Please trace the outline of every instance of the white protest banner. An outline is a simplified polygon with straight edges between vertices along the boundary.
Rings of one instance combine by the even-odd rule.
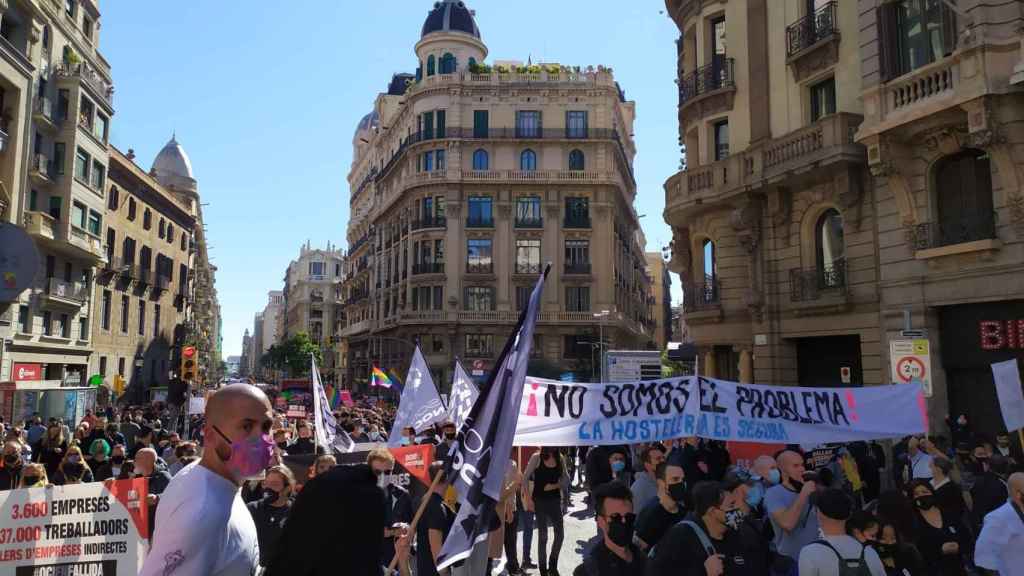
[[[4,518],[0,532],[0,574],[27,576],[58,574],[93,574],[105,576],[134,576],[139,572],[147,550],[148,516],[146,504],[147,480],[142,477],[130,480],[120,480],[107,484],[101,482],[43,488],[22,489],[0,492],[0,517]]]
[[[840,442],[898,437],[926,432],[927,426],[924,395],[919,384],[848,388],[814,388],[752,385],[690,376],[660,380],[598,384],[567,383],[527,377],[515,441],[518,446],[552,446],[633,443],[693,436],[729,441],[789,444]]]
[[[1017,359],[1013,359],[1002,362],[994,363],[991,366],[1000,407],[1007,430],[1012,431],[1024,428],[1024,393],[1022,389]]]
[[[200,396],[198,397],[189,397],[189,415],[201,415],[205,413],[205,409],[206,399]]]

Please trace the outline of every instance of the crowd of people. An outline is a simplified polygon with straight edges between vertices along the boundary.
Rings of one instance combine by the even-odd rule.
[[[565,520],[573,493],[582,492],[597,530],[573,576],[847,576],[947,576],[1024,573],[1024,476],[1007,434],[990,438],[972,434],[963,416],[949,423],[951,439],[910,437],[891,444],[859,443],[805,449],[795,445],[736,464],[723,443],[695,438],[628,446],[542,447],[520,463],[512,454],[483,551],[450,569],[451,574],[492,575],[502,559],[505,575],[557,576],[565,541]],[[212,395],[205,415],[185,419],[158,403],[88,413],[79,423],[34,417],[18,425],[0,424],[4,439],[0,491],[147,477],[152,549],[142,574],[235,574],[255,566],[267,574],[331,574],[342,557],[352,574],[379,574],[390,565],[399,575],[438,576],[437,559],[460,505],[446,478],[436,482],[428,493],[415,495],[394,479],[395,457],[381,444],[369,451],[364,464],[343,466],[317,442],[312,423],[286,418],[257,387],[233,384]],[[395,413],[394,404],[363,399],[333,412],[340,425],[357,443],[386,443]],[[446,423],[423,430],[403,429],[400,445],[433,444],[430,478],[436,476],[457,433],[454,424]],[[211,521],[195,525],[200,514]]]

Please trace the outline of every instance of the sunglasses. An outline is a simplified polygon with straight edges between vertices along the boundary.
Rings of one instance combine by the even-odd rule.
[[[635,522],[636,518],[636,514],[632,513],[628,513],[624,515],[616,513],[611,515],[605,515],[605,517],[608,521],[620,523],[626,523],[631,524]]]

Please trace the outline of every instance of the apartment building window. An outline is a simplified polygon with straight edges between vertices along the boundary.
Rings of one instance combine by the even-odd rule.
[[[934,196],[936,201],[938,230],[934,230],[931,244],[938,246],[952,245],[972,241],[995,238],[996,225],[991,174],[991,161],[989,155],[981,150],[968,149],[955,155],[944,158],[937,162],[934,169]]]
[[[569,155],[569,170],[576,171],[581,171],[585,169],[585,157],[583,152],[578,149],[573,149]]]
[[[58,318],[58,333],[60,337],[66,339],[70,339],[70,328],[69,315],[65,313],[66,314],[60,314]]]
[[[436,66],[436,60],[434,55],[429,55],[427,59],[427,76],[431,76],[435,74]]]
[[[516,216],[515,225],[518,227],[536,227],[538,228],[542,226],[541,199],[539,196],[525,196],[516,199]]]
[[[436,138],[446,138],[446,110],[438,110],[435,112],[436,122]]]
[[[188,247],[188,235],[183,231],[180,238],[180,250],[186,251]]]
[[[174,227],[172,223],[168,223],[167,232],[167,240],[169,244],[174,243],[175,232]]]
[[[815,122],[823,116],[836,113],[836,103],[835,82],[834,78],[829,78],[810,87],[811,122]]]
[[[537,239],[516,239],[516,257],[515,270],[517,274],[536,274],[540,273],[541,263],[541,240]]]
[[[471,196],[468,200],[468,213],[467,226],[472,227],[493,227],[493,215],[492,211],[493,203],[493,199],[489,196]]]
[[[435,335],[431,337],[432,349],[434,353],[445,353],[445,343],[444,336]]]
[[[160,338],[161,326],[160,327],[161,320],[161,308],[160,304],[154,304],[154,311],[153,338]]]
[[[166,235],[166,222],[164,218],[160,218],[158,225],[158,236],[160,239],[164,239]]]
[[[451,53],[445,53],[440,60],[440,65],[439,69],[441,74],[451,74],[455,73],[457,64],[456,59]]]
[[[566,271],[572,273],[589,272],[590,265],[589,252],[589,240],[565,240],[565,261]]]
[[[564,226],[570,228],[585,228],[590,227],[589,212],[589,199],[586,197],[567,197],[565,200],[565,219]]]
[[[78,321],[79,325],[79,334],[78,339],[81,341],[89,341],[89,332],[88,317],[84,316],[80,316]]]
[[[108,209],[112,211],[117,211],[119,208],[119,190],[117,186],[111,186],[108,195]]]
[[[128,201],[128,220],[133,222],[136,218],[137,214],[137,203],[133,197],[129,196]]]
[[[86,228],[87,210],[84,204],[75,201],[72,205],[71,219],[71,223],[78,228],[83,230]]]
[[[424,140],[434,139],[434,112],[424,112],[421,117],[421,133]]]
[[[124,334],[128,334],[129,328],[129,312],[130,300],[128,295],[122,295],[121,300],[121,332]]]
[[[443,309],[443,298],[444,286],[433,286],[433,309],[439,311]]]
[[[123,377],[125,374],[125,357],[124,359],[123,357],[118,359],[118,369],[117,374]]]
[[[515,295],[516,311],[523,311],[528,305],[532,290],[532,286],[515,286]]]
[[[116,243],[116,232],[113,227],[107,227],[106,244],[105,248],[108,261],[112,264],[115,253]]]
[[[444,263],[444,239],[434,239],[434,261],[438,263]]]
[[[474,114],[473,137],[481,139],[489,137],[489,111],[485,110],[475,110]]]
[[[95,113],[95,104],[83,95],[80,102],[79,121],[79,125],[91,131],[93,128]]]
[[[585,111],[566,111],[566,134],[567,138],[588,138],[588,113]]]
[[[75,178],[84,184],[88,184],[89,180],[89,170],[91,159],[89,155],[81,148],[77,148],[76,153],[74,173]]]
[[[483,149],[479,149],[474,152],[472,164],[474,171],[484,171],[489,170],[489,155],[487,151]]]
[[[492,239],[469,239],[467,242],[467,273],[492,273]]]
[[[74,18],[77,13],[77,0],[65,0],[64,2],[66,14]]]
[[[956,14],[943,0],[901,0],[883,4],[878,9],[878,26],[880,61],[880,71],[884,82],[946,57],[955,50],[957,38]]]
[[[470,286],[465,288],[465,295],[464,309],[467,311],[489,311],[495,309],[495,287]]]
[[[146,230],[150,230],[152,226],[152,213],[150,209],[146,208],[143,214],[143,228]]]
[[[95,122],[93,126],[93,134],[98,141],[107,142],[109,120],[103,113],[97,113]]]
[[[105,377],[107,374],[107,362],[108,360],[106,356],[101,356],[99,360],[99,371],[100,375]]]
[[[535,171],[537,168],[537,164],[536,153],[530,149],[526,149],[521,153],[520,162],[520,170],[525,171]]]
[[[421,155],[422,159],[421,161],[422,171],[429,172],[434,171],[433,159],[434,159],[432,151],[427,151]]]
[[[93,33],[93,22],[89,17],[84,17],[82,23],[82,31],[83,35],[87,41],[91,43],[93,39],[92,37]]]
[[[36,189],[31,189],[29,197],[29,211],[33,211],[33,212],[38,210],[38,198],[39,194]]]
[[[147,246],[143,245],[139,252],[139,269],[144,273],[151,271],[152,257],[152,250]]]
[[[57,221],[61,221],[62,211],[62,198],[58,196],[51,196],[49,199],[48,210],[48,214]]]
[[[446,170],[446,159],[445,150],[439,149],[434,152],[435,156],[436,170]]]
[[[110,330],[111,309],[112,301],[112,292],[109,290],[103,290],[101,306],[101,328],[106,331]]]
[[[28,305],[20,305],[19,308],[18,319],[19,333],[26,334],[32,333],[30,309]]]
[[[466,348],[465,352],[467,357],[491,357],[493,354],[493,335],[485,334],[466,334]]]
[[[845,273],[845,243],[842,217],[836,209],[829,209],[820,217],[816,227],[816,255],[819,285],[820,288],[832,288],[844,285]]]
[[[566,289],[566,310],[569,312],[590,312],[590,288],[587,286],[568,286]]]
[[[49,311],[43,311],[42,316],[42,334],[46,336],[52,336],[52,313]]]
[[[140,299],[138,303],[138,335],[143,336],[145,335],[146,300]]]
[[[125,264],[131,265],[135,263],[135,256],[136,244],[134,239],[126,236],[122,243],[122,253]]]
[[[89,210],[86,230],[91,234],[97,237],[100,237],[102,226],[102,217],[100,213],[94,210]]]
[[[65,174],[66,144],[62,142],[55,142],[53,146],[54,157],[53,158],[53,169],[55,174],[60,175]]]
[[[729,154],[729,137],[728,120],[721,120],[712,125],[714,145],[713,156],[715,161],[719,161],[728,158]]]
[[[540,111],[516,111],[516,138],[540,138],[542,127],[542,115]]]
[[[325,271],[326,267],[325,262],[309,262],[309,275],[315,279],[322,279],[325,275]]]

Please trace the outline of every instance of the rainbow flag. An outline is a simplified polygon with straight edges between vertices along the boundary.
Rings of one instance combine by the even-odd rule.
[[[340,389],[335,388],[333,385],[327,385],[325,393],[329,401],[330,406],[332,410],[337,408],[341,401]]]
[[[403,389],[404,385],[402,381],[393,369],[388,371],[388,374],[392,382],[394,388],[400,393]]]
[[[377,366],[374,364],[371,374],[370,386],[372,387],[377,386],[391,389],[393,383],[389,376]]]

